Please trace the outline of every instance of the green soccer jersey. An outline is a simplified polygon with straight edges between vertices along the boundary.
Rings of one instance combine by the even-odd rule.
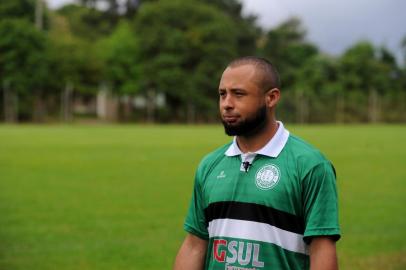
[[[197,169],[193,195],[184,227],[186,231],[209,241],[208,250],[205,263],[205,269],[214,270],[254,270],[309,269],[308,240],[314,236],[327,235],[338,239],[340,235],[338,220],[337,196],[334,170],[330,162],[324,158],[320,152],[302,140],[292,135],[278,122],[279,126],[278,130],[270,142],[263,148],[255,153],[241,153],[235,140],[230,144],[221,147],[204,158]]]

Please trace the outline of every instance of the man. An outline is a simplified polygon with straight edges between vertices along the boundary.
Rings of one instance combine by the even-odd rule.
[[[184,227],[188,233],[176,258],[174,270],[224,269],[229,270],[259,270],[292,269],[333,270],[338,269],[335,243],[339,238],[337,199],[334,169],[329,161],[317,150],[297,137],[291,135],[275,117],[275,110],[281,94],[278,75],[271,63],[264,59],[255,57],[244,57],[232,61],[225,70],[222,75],[219,87],[219,99],[220,115],[227,135],[235,136],[233,142],[218,149],[204,158],[197,169],[192,199]]]

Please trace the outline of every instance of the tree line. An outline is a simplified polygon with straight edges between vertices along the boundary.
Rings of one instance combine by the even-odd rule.
[[[6,122],[27,121],[41,122],[62,120],[67,121],[87,115],[73,105],[80,99],[84,106],[94,106],[87,117],[95,117],[95,101],[103,92],[115,101],[114,112],[118,121],[165,122],[212,122],[217,120],[218,81],[225,65],[233,58],[246,55],[255,55],[267,58],[277,67],[281,76],[283,98],[279,107],[279,117],[285,121],[302,123],[345,122],[406,122],[406,35],[401,45],[404,56],[403,66],[399,64],[392,52],[384,46],[378,47],[367,41],[359,41],[339,56],[325,55],[317,46],[306,39],[306,31],[298,18],[291,18],[272,29],[265,30],[258,26],[254,16],[243,16],[241,3],[236,0],[81,0],[54,10],[48,10],[45,0],[1,0],[0,10],[0,118]]]

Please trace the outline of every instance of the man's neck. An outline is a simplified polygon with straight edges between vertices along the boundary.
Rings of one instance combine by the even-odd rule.
[[[274,136],[278,129],[279,124],[275,121],[277,120],[273,120],[268,122],[264,128],[258,133],[250,136],[237,136],[236,140],[238,145],[240,149],[243,153],[251,152],[255,152],[259,150],[265,146],[272,138]]]

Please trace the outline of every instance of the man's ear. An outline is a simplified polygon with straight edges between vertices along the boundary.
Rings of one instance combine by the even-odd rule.
[[[280,90],[278,88],[274,88],[266,92],[266,105],[268,108],[272,108],[275,107],[278,102],[280,98]]]

